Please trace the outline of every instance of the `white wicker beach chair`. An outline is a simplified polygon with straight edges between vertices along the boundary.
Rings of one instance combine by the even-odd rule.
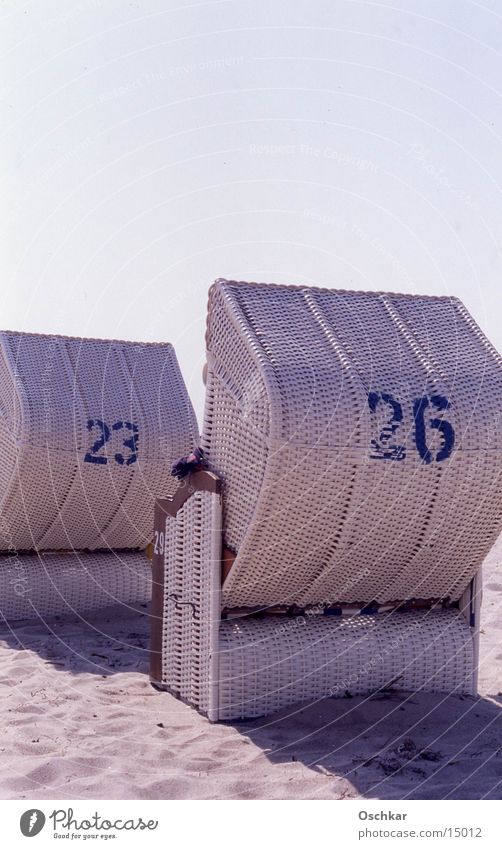
[[[123,605],[147,600],[151,583],[150,566],[144,550],[151,541],[153,507],[156,495],[175,492],[175,482],[170,473],[172,462],[192,449],[198,440],[195,416],[171,345],[137,343],[0,332],[0,613],[11,619],[21,618],[30,611],[42,616],[74,608],[79,613],[109,605],[112,597]]]
[[[475,694],[477,687],[481,563],[502,529],[502,361],[458,299],[238,283],[219,280],[210,291],[207,336],[207,393],[202,442],[212,472],[198,472],[183,480],[176,495],[159,500],[156,505],[151,680],[215,719],[251,718],[320,697],[361,694],[385,688]]]

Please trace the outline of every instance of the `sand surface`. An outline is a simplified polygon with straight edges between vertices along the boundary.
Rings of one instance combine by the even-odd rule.
[[[112,616],[89,622],[39,623],[0,628],[0,709],[2,713],[0,747],[0,797],[7,799],[74,799],[267,798],[276,799],[377,798],[385,799],[502,798],[502,538],[485,564],[479,698],[394,694],[352,699],[330,699],[259,721],[211,725],[193,710],[150,686],[148,678],[148,628],[146,614],[120,620]]]

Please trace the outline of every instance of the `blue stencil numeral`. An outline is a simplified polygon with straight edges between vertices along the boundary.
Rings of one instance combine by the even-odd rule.
[[[396,433],[403,420],[403,412],[401,404],[389,393],[381,392],[371,392],[368,396],[368,400],[370,409],[376,420],[377,408],[381,402],[386,404],[390,409],[390,413],[387,419],[387,423],[380,429],[378,437],[371,440],[371,447],[374,453],[370,454],[371,459],[390,460],[395,460],[397,461],[405,459],[406,453],[405,446],[401,445],[396,442]]]
[[[132,434],[122,442],[122,446],[128,449],[128,453],[124,456],[123,452],[116,452],[113,458],[117,464],[124,466],[128,466],[136,462],[138,458],[138,448],[139,432],[138,425],[132,422],[119,420],[113,423],[110,428],[106,423],[98,419],[89,419],[87,422],[87,429],[89,432],[96,428],[100,431],[100,435],[86,453],[84,457],[84,462],[102,465],[108,464],[108,457],[99,453],[104,446],[109,440],[113,431],[119,431],[124,429]]]
[[[114,458],[119,465],[130,465],[137,461],[137,448],[139,436],[137,424],[125,421],[126,422],[118,421],[112,425],[113,430],[119,430],[124,428],[132,432],[131,436],[123,441],[123,446],[129,449],[129,455],[125,458],[122,453],[115,453]]]
[[[104,422],[98,419],[89,419],[87,423],[87,430],[91,432],[94,428],[98,428],[101,432],[101,434],[89,450],[85,455],[84,460],[86,462],[103,465],[107,464],[107,457],[98,454],[110,437],[110,430]]]
[[[413,401],[414,436],[416,448],[423,462],[427,464],[445,461],[451,456],[455,445],[455,431],[450,422],[439,416],[432,416],[426,423],[426,411],[431,407],[441,414],[450,408],[450,403],[446,397],[439,395],[432,395],[418,398]],[[390,393],[382,392],[369,392],[368,397],[368,404],[374,420],[375,426],[378,430],[378,435],[370,440],[370,458],[380,460],[403,460],[406,456],[406,446],[398,443],[397,432],[404,419],[402,405]],[[427,443],[427,428],[439,431],[442,439],[441,447],[434,456]],[[388,411],[386,422],[382,425],[378,420],[378,414],[382,404],[387,405]]]
[[[444,396],[434,395],[429,397],[425,396],[414,401],[413,408],[415,427],[415,441],[418,452],[425,463],[430,464],[434,458],[432,453],[428,447],[426,437],[425,414],[431,403],[438,411],[449,410],[449,402]],[[435,458],[438,463],[449,458],[453,450],[455,442],[455,433],[451,423],[441,418],[435,417],[429,420],[429,426],[441,433],[443,443]]]

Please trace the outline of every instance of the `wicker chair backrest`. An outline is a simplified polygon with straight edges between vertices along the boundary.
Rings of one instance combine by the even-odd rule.
[[[213,469],[224,478],[224,543],[239,554],[223,586],[224,607],[287,604],[381,603],[412,598],[459,598],[502,529],[502,360],[458,299],[373,292],[368,293],[217,281],[210,291],[207,333],[208,369],[203,444]]]
[[[197,422],[171,344],[148,344],[1,332],[0,343],[0,551],[58,549],[113,549],[144,548],[152,537],[154,497],[174,492],[177,482],[169,475],[172,461],[192,450],[197,441]]]

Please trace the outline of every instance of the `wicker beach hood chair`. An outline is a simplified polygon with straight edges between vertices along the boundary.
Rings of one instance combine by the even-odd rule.
[[[207,332],[207,392],[202,444],[211,469],[182,480],[177,494],[158,501],[156,512],[157,551],[154,557],[154,614],[152,634],[152,680],[207,713],[212,720],[251,717],[323,696],[363,693],[384,687],[439,692],[476,693],[481,564],[502,529],[502,361],[458,299],[228,282],[220,279],[210,290]]]
[[[171,344],[148,344],[1,332],[0,343],[0,613],[8,619],[59,614],[75,610],[79,614],[118,602],[125,604],[148,601],[150,590],[150,567],[144,551],[150,540],[155,495],[174,492],[171,464],[180,454],[191,450],[198,440],[195,416]]]

